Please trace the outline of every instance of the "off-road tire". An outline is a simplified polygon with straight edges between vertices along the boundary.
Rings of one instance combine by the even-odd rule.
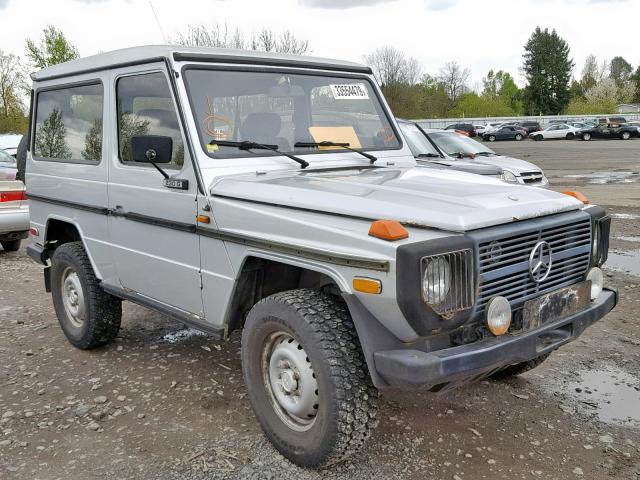
[[[497,380],[503,380],[514,377],[531,370],[537,367],[545,361],[549,357],[550,353],[546,353],[529,361],[516,364],[508,366],[500,370],[492,375],[491,378]]]
[[[4,241],[0,242],[1,245],[5,252],[14,252],[19,250],[21,244],[21,240],[13,240],[11,241]]]
[[[62,245],[56,249],[52,257],[51,276],[51,284],[53,303],[61,327],[69,342],[79,349],[88,350],[107,344],[117,336],[120,327],[122,311],[121,300],[104,292],[96,278],[88,256],[81,242],[70,242]],[[65,309],[62,291],[62,274],[69,268],[73,269],[77,275],[82,288],[85,308],[85,318],[83,324],[77,327],[72,323]]]
[[[250,401],[265,434],[272,443],[286,458],[303,467],[325,467],[342,461],[361,449],[377,425],[378,390],[372,384],[353,323],[343,300],[308,288],[274,294],[258,302],[248,314],[242,337],[242,367]],[[265,346],[268,338],[283,330],[296,339],[307,355],[307,360],[312,366],[317,385],[318,404],[316,417],[309,429],[302,432],[294,430],[278,417],[262,366]]]

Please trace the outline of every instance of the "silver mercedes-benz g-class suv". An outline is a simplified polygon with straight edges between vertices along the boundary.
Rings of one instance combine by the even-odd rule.
[[[325,59],[229,50],[173,47],[139,47],[101,54],[44,69],[34,74],[26,185],[31,207],[31,257],[44,266],[44,278],[65,336],[77,348],[88,349],[106,344],[119,333],[122,299],[136,302],[222,338],[242,328],[242,367],[250,401],[266,435],[280,452],[299,465],[319,467],[342,460],[362,446],[376,425],[377,392],[391,387],[443,391],[486,376],[518,374],[537,365],[553,351],[573,339],[615,307],[617,293],[604,287],[600,266],[607,258],[610,220],[603,209],[588,204],[577,192],[572,196],[538,188],[510,185],[493,178],[443,169],[418,168],[367,66]]]

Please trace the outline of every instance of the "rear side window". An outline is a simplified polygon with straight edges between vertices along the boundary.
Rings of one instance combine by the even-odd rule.
[[[34,156],[40,159],[85,163],[97,163],[101,160],[102,154],[103,122],[103,84],[91,84],[38,92],[37,98],[35,133],[33,143]]]
[[[178,168],[184,164],[184,145],[176,112],[167,80],[162,72],[151,73],[124,77],[118,79],[116,89],[118,124],[119,157],[121,161],[138,165],[150,166],[149,163],[132,162],[131,140],[132,136],[150,135],[169,136],[173,142],[172,161],[166,166]]]

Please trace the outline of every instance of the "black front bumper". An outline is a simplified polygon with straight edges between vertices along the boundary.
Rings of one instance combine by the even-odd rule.
[[[588,309],[558,321],[518,335],[508,335],[483,340],[468,344],[430,352],[415,350],[383,350],[372,353],[377,374],[384,379],[389,386],[407,388],[423,388],[433,390],[448,389],[474,380],[490,374],[505,366],[530,360],[551,351],[579,337],[586,328],[602,318],[614,308],[617,302],[617,292],[605,289]]]

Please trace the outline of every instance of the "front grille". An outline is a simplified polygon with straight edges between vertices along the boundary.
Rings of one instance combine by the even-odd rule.
[[[436,304],[428,302],[428,298],[424,298],[424,290],[423,293],[423,300],[431,306],[435,312],[441,315],[447,315],[471,308],[474,304],[475,300],[474,271],[473,252],[469,249],[442,254],[423,257],[421,263],[421,274],[424,282],[427,265],[432,261],[439,259],[443,259],[448,265],[450,270],[448,275],[450,280],[449,289],[443,301]],[[439,280],[447,275],[441,264],[438,264],[442,267],[436,269],[432,269],[426,280],[433,285],[441,285]]]
[[[521,173],[521,179],[522,177],[524,183],[526,184],[537,183],[541,182],[543,178],[543,173],[540,171],[535,171],[531,172],[525,172]]]
[[[519,308],[527,300],[582,280],[589,266],[591,246],[591,221],[589,216],[578,216],[570,214],[541,227],[534,226],[524,229],[516,234],[488,239],[484,238],[478,246],[479,263],[479,290],[476,313],[483,312],[489,300],[495,296],[504,296],[509,300],[513,308]],[[533,248],[540,241],[547,241],[551,248],[552,265],[548,277],[540,283],[534,282],[529,273],[529,257]]]

